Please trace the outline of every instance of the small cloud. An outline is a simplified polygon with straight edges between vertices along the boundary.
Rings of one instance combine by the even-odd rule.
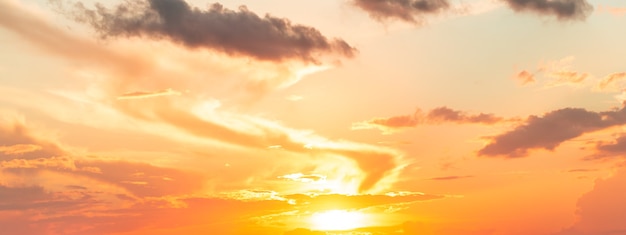
[[[626,79],[626,72],[621,72],[617,73],[613,73],[606,76],[598,83],[598,86],[599,90],[603,90],[612,89],[618,88],[618,84]]]
[[[526,70],[521,70],[523,71],[518,72],[516,76],[514,78],[519,81],[522,86],[525,85],[536,82],[535,81],[535,75],[532,73]]]
[[[382,134],[389,134],[406,128],[415,127],[422,124],[437,124],[446,123],[469,124],[495,124],[502,121],[508,121],[503,118],[490,114],[481,113],[477,114],[468,114],[462,111],[454,110],[444,106],[433,109],[425,114],[419,109],[412,115],[407,115],[395,116],[387,118],[375,118],[367,121],[357,122],[352,124],[352,130],[367,129],[378,129],[384,132]]]
[[[277,177],[279,178],[306,183],[310,183],[324,181],[326,180],[326,176],[322,175],[314,174],[307,175],[300,173],[293,173],[295,174],[290,174]]]
[[[602,7],[604,6],[598,6],[598,11],[601,12],[609,13],[610,14],[617,17],[621,17],[625,15],[626,15],[626,7],[614,7],[608,6]]]
[[[289,95],[291,96],[287,96],[286,99],[290,101],[295,101],[293,102],[299,101],[303,99],[304,99],[304,97],[296,95]]]
[[[560,20],[585,20],[593,10],[593,6],[585,0],[502,0],[508,4],[510,8],[517,12],[531,12],[539,15],[554,16]]]
[[[394,19],[417,24],[423,23],[423,17],[428,14],[437,14],[442,12],[450,7],[448,0],[352,0],[352,3],[357,7],[365,11],[373,18],[380,21]]]
[[[150,98],[163,96],[180,95],[181,95],[181,92],[176,91],[172,89],[168,88],[168,89],[158,91],[150,92],[134,92],[126,93],[116,98],[119,100],[139,99],[143,99]]]
[[[595,172],[599,170],[597,169],[590,169],[584,168],[581,168],[577,169],[572,169],[565,172],[572,173],[576,173],[591,172]]]
[[[455,180],[469,178],[475,177],[471,175],[467,175],[465,176],[451,176],[437,177],[426,179],[429,180],[441,181],[450,180]]]

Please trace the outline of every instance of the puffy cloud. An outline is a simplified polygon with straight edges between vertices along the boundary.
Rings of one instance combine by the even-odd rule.
[[[353,0],[352,3],[356,6],[369,13],[371,17],[378,20],[397,19],[414,23],[420,23],[422,17],[426,14],[434,14],[442,12],[450,7],[448,0]]]
[[[593,112],[578,108],[568,108],[552,111],[540,117],[536,116],[531,116],[522,124],[509,131],[492,138],[490,142],[478,152],[479,155],[488,156],[502,156],[507,158],[522,157],[527,156],[529,149],[543,149],[552,150],[558,146],[563,142],[577,137],[585,133],[594,131],[626,123],[626,106],[622,109],[602,112]]]
[[[570,228],[565,229],[556,234],[563,235],[599,235],[622,234],[626,234],[626,224],[623,223],[623,218],[626,218],[626,202],[622,199],[626,198],[626,171],[622,168],[611,177],[607,179],[597,180],[593,189],[579,198],[577,205],[578,209],[576,212],[578,219]]]
[[[487,114],[483,113],[472,115],[462,111],[451,109],[447,107],[438,107],[425,114],[419,109],[412,115],[404,115],[385,118],[375,118],[367,121],[357,122],[352,124],[352,130],[365,129],[378,129],[382,131],[386,134],[392,133],[404,128],[415,127],[421,124],[457,123],[460,124],[470,123],[493,124],[506,120],[504,118],[498,117],[492,114]]]
[[[586,0],[502,0],[505,2],[515,11],[520,12],[532,12],[541,15],[555,16],[560,20],[584,20],[593,10],[593,6],[589,4]]]
[[[205,48],[236,56],[248,56],[259,60],[280,61],[288,59],[294,59],[315,63],[319,62],[319,57],[325,54],[336,54],[346,57],[353,57],[357,50],[341,39],[328,39],[316,29],[311,27],[292,24],[289,20],[275,17],[268,15],[261,17],[250,11],[244,5],[235,11],[227,9],[218,3],[212,4],[207,11],[191,6],[183,0],[132,0],[110,9],[98,4],[95,10],[89,9],[78,3],[73,11],[73,17],[79,21],[88,23],[99,32],[102,37],[131,37],[142,36],[160,39],[165,38],[191,48]]]

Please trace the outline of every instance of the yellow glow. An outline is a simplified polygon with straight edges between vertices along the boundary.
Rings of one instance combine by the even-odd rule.
[[[353,212],[342,210],[331,210],[327,211],[314,213],[311,217],[311,222],[313,226],[313,229],[318,230],[334,231],[337,230],[348,230],[366,226],[366,218],[365,214],[358,212]]]

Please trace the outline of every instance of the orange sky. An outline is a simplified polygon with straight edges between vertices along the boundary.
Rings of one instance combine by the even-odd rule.
[[[626,39],[626,3],[619,0],[417,0],[234,1],[210,2],[202,0],[0,0],[0,228],[8,234],[137,234],[313,235],[487,234],[518,235],[626,234],[626,160],[626,105],[626,47],[622,46]]]

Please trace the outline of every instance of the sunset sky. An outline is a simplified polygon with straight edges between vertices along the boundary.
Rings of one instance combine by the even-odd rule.
[[[400,235],[404,234],[469,235],[579,235],[626,234],[626,1],[620,0],[225,0],[218,2],[199,0],[0,0],[0,233],[16,235],[99,234],[132,235],[197,234],[226,235]]]

